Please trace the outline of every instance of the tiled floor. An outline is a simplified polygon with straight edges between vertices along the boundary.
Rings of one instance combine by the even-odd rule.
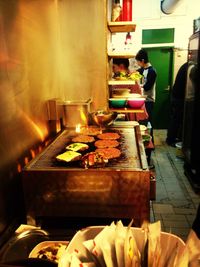
[[[192,224],[195,217],[198,205],[200,202],[200,195],[195,193],[192,188],[187,178],[184,174],[183,164],[183,160],[176,157],[176,148],[170,147],[165,143],[166,135],[166,130],[155,130],[154,134],[155,142],[155,150],[152,154],[152,158],[155,166],[156,178],[156,200],[151,202],[151,221],[161,220],[162,230],[164,231],[173,233],[179,236],[184,240],[186,240]]]

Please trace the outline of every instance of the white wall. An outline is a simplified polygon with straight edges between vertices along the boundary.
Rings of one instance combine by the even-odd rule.
[[[135,54],[142,46],[142,29],[147,29],[175,28],[175,35],[174,44],[171,44],[175,47],[174,54],[174,77],[178,69],[187,59],[188,39],[192,35],[193,31],[193,20],[200,16],[200,0],[180,0],[173,13],[169,15],[164,14],[161,10],[161,0],[133,0],[133,21],[136,25],[136,32],[132,33],[133,45],[133,50]],[[113,36],[113,40],[118,43],[123,42],[120,40],[125,40],[125,34],[120,33]]]
[[[192,35],[193,31],[193,20],[200,16],[200,0],[181,0],[177,5],[173,13],[169,15],[164,14],[161,10],[161,0],[143,0],[145,1],[138,0],[134,0],[133,9],[133,21],[135,21],[137,25],[136,31],[134,34],[135,46],[136,52],[141,48],[141,44],[142,30],[145,29],[173,28],[175,28],[174,51],[174,72],[173,76],[175,79],[179,67],[187,60],[188,38]]]
[[[141,45],[141,38],[142,30],[145,29],[171,28],[175,28],[175,40],[174,44],[175,48],[187,49],[188,43],[188,39],[193,32],[193,20],[200,16],[200,0],[181,0],[177,6],[175,10],[171,15],[167,15],[162,12],[160,6],[162,1],[158,0],[133,0],[133,20],[137,25],[135,36],[135,43],[138,49]]]

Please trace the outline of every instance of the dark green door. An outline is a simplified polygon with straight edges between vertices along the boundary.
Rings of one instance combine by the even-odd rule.
[[[169,96],[172,83],[172,78],[173,48],[171,47],[157,47],[155,48],[145,48],[145,50],[147,50],[149,56],[149,60],[154,68],[155,68],[157,72],[156,91],[156,99],[153,116],[154,126],[155,129],[167,129],[169,120],[169,114],[170,96]]]

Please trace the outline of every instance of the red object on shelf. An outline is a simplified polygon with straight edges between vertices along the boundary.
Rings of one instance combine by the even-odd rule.
[[[132,21],[132,0],[123,0],[122,13],[123,22],[124,21]]]

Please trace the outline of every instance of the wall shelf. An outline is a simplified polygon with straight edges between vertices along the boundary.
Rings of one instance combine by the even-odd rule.
[[[132,51],[127,51],[129,52],[108,52],[108,56],[112,58],[132,58],[136,56],[132,53],[130,52]]]
[[[136,28],[136,24],[135,24],[131,21],[110,22],[110,20],[107,24],[109,41],[111,42],[111,38],[113,33],[117,33],[124,32],[124,33],[129,32],[134,32]],[[120,49],[116,51],[117,50],[108,49],[107,52],[108,57],[108,61],[112,58],[134,58],[135,56],[133,49],[128,50],[128,49],[120,51]],[[128,86],[135,85],[135,81],[131,80],[115,80],[110,77],[110,80],[107,81],[109,86],[114,88],[116,86],[123,87],[121,88]],[[138,113],[144,113],[144,109],[135,109],[126,107],[122,108],[111,108],[110,106],[109,110],[112,111],[119,113],[134,113],[136,117],[137,112]],[[109,91],[109,97],[110,95],[111,91],[110,93]],[[107,46],[110,48],[112,47]]]
[[[109,110],[114,112],[121,113],[144,113],[144,109],[139,109],[125,108],[109,108]]]
[[[128,21],[121,21],[119,22],[108,22],[108,27],[111,33],[122,32],[134,32],[136,28],[136,24],[132,23],[134,22]]]
[[[135,81],[131,80],[109,80],[108,83],[108,85],[135,85]]]

